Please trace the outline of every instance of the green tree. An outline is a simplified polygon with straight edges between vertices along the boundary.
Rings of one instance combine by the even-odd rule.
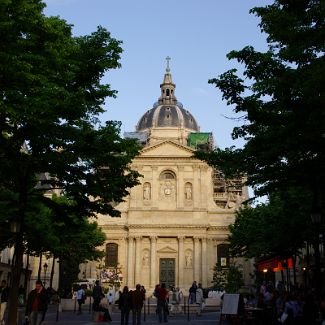
[[[238,51],[231,51],[228,55],[228,59],[234,59],[245,66],[242,76],[236,69],[232,69],[209,81],[221,90],[223,97],[239,116],[243,124],[233,129],[232,135],[233,139],[241,138],[246,141],[242,148],[217,149],[210,153],[197,152],[197,157],[222,170],[226,176],[247,175],[247,184],[253,187],[257,196],[267,195],[273,196],[295,187],[307,194],[301,202],[292,201],[293,212],[302,205],[305,210],[306,216],[288,214],[292,220],[288,222],[287,216],[280,213],[287,201],[279,202],[270,201],[270,206],[262,205],[255,211],[249,208],[239,213],[235,225],[231,228],[233,244],[237,249],[258,253],[283,248],[286,243],[291,250],[297,249],[297,240],[293,240],[298,226],[300,235],[304,233],[302,227],[310,228],[310,211],[324,212],[325,193],[323,184],[325,180],[325,99],[324,95],[325,73],[325,3],[321,0],[276,0],[270,6],[253,8],[251,12],[261,18],[260,29],[267,34],[268,51],[264,53],[258,52],[250,45]],[[274,235],[275,230],[285,238],[279,242],[281,247],[270,246],[258,248],[257,243],[263,246],[266,239],[260,237],[264,221],[271,218],[278,225],[268,225]],[[245,229],[250,233],[245,235]]]
[[[1,232],[9,233],[10,225],[17,224],[16,232],[4,237],[6,244],[14,241],[16,258],[12,276],[12,283],[9,308],[9,325],[15,324],[19,278],[22,265],[23,245],[26,234],[26,221],[37,209],[39,202],[53,209],[53,200],[43,195],[47,190],[60,191],[75,202],[75,206],[67,206],[67,217],[72,214],[81,217],[94,215],[100,213],[115,216],[120,215],[113,207],[128,194],[128,189],[137,183],[138,174],[129,168],[129,163],[138,152],[138,147],[134,141],[120,138],[120,123],[111,121],[102,126],[99,121],[100,114],[104,111],[102,107],[106,97],[114,97],[117,93],[107,84],[102,84],[101,79],[105,73],[120,66],[121,42],[111,37],[109,32],[100,26],[92,35],[72,37],[71,26],[57,17],[46,17],[43,13],[44,4],[39,0],[5,0],[0,3],[0,193],[1,211],[6,211],[5,216],[0,219]],[[49,174],[39,187],[40,175]]]
[[[309,194],[302,191],[292,190],[285,193],[279,193],[270,196],[269,202],[257,205],[256,207],[247,206],[237,211],[234,224],[229,226],[230,233],[229,238],[231,255],[239,257],[254,258],[264,257],[270,255],[280,255],[284,257],[288,257],[296,254],[299,249],[303,244],[303,242],[312,238],[312,233],[310,228],[306,227],[309,221],[308,205],[304,204],[304,201]]]
[[[220,291],[224,291],[227,284],[227,269],[223,267],[221,267],[217,262],[213,270],[213,278],[212,282],[213,286],[213,289]]]
[[[199,153],[198,156],[223,169],[226,174],[245,173],[248,178],[247,183],[254,187],[257,195],[263,195],[288,186],[303,186],[315,193],[319,204],[324,198],[323,184],[325,179],[325,137],[324,84],[325,80],[324,31],[325,6],[322,0],[279,0],[268,6],[250,10],[261,18],[260,28],[268,35],[269,50],[265,53],[257,52],[250,45],[239,51],[233,51],[228,54],[228,59],[235,59],[244,65],[244,80],[234,68],[209,81],[221,90],[223,97],[241,117],[244,123],[233,130],[232,135],[234,139],[243,138],[246,142],[243,148],[229,148],[225,150],[217,150],[210,155]]]
[[[238,269],[237,265],[233,264],[226,268],[221,266],[217,263],[214,267],[213,279],[212,284],[213,282],[213,288],[217,290],[223,290],[227,292],[228,293],[238,293],[240,288],[244,285],[243,276],[242,272]]]

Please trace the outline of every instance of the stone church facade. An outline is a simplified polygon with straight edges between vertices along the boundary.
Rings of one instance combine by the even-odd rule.
[[[106,256],[101,263],[91,262],[81,267],[80,278],[101,278],[103,283],[109,274],[115,274],[121,286],[127,285],[133,289],[138,282],[152,291],[156,284],[164,282],[169,286],[180,287],[185,293],[194,280],[201,282],[203,287],[210,287],[213,276],[213,269],[216,263],[227,266],[229,262],[227,241],[228,225],[234,222],[234,213],[244,199],[248,198],[247,190],[239,180],[225,181],[221,173],[213,169],[204,162],[192,157],[196,149],[212,149],[213,143],[212,134],[201,132],[195,119],[175,97],[175,88],[167,61],[167,67],[161,87],[161,95],[156,103],[140,119],[134,132],[127,133],[126,136],[137,138],[143,145],[140,155],[133,160],[131,167],[142,175],[139,185],[131,189],[128,198],[116,207],[121,213],[121,218],[99,215],[97,221],[108,237],[104,248]]]

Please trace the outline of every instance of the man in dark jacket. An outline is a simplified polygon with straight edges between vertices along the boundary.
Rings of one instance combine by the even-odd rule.
[[[101,296],[103,293],[102,287],[100,285],[98,280],[96,280],[92,295],[93,297],[93,309],[94,311],[98,311],[99,309],[99,305],[101,298]]]
[[[47,310],[47,304],[48,302],[46,290],[44,288],[41,281],[37,280],[35,285],[35,289],[33,290],[29,293],[26,306],[25,317],[29,319],[30,325],[38,325],[42,323],[45,317],[45,314]]]
[[[141,323],[141,311],[144,304],[145,298],[145,294],[143,290],[141,290],[141,285],[139,284],[136,285],[136,289],[134,292],[133,290],[131,295],[132,299],[132,324],[135,325],[140,325]]]

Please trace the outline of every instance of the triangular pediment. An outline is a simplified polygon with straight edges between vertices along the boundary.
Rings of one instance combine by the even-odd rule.
[[[194,152],[194,150],[188,147],[169,140],[166,140],[145,148],[141,150],[141,157],[175,157],[192,157]]]
[[[161,249],[156,252],[160,253],[177,253],[177,251],[169,246],[166,246]]]

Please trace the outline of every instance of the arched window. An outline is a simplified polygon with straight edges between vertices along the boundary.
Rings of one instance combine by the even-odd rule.
[[[166,96],[170,96],[170,90],[168,89],[166,89]]]
[[[229,265],[229,244],[219,244],[217,247],[217,264],[221,266],[222,267],[228,267]]]
[[[106,246],[106,263],[105,263],[107,267],[116,267],[118,263],[118,245],[114,243],[108,243]]]
[[[174,173],[171,171],[167,170],[167,171],[162,172],[160,176],[160,180],[174,180],[176,178]]]

